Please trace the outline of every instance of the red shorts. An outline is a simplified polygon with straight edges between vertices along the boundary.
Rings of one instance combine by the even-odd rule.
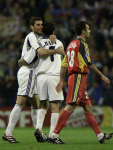
[[[66,104],[72,103],[76,103],[78,105],[82,106],[87,105],[91,105],[91,101],[89,96],[88,95],[86,88],[86,80],[87,74],[79,74],[75,73],[77,74],[73,74],[68,77],[68,90],[66,100]]]

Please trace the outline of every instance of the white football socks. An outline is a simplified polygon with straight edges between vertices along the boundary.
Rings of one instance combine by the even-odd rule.
[[[37,116],[37,120],[36,129],[42,130],[43,124],[45,117],[45,116],[47,112],[47,110],[45,109],[41,109],[43,108],[39,109],[38,109],[37,113],[38,111]]]
[[[104,137],[104,133],[101,133],[97,134],[98,141],[99,140],[100,140]]]
[[[49,137],[51,137],[51,135],[54,130],[56,126],[59,114],[60,113],[52,113],[51,115],[50,128]]]
[[[31,107],[31,116],[34,128],[36,129],[37,118],[37,114],[38,112],[37,113],[38,109]]]
[[[6,129],[5,134],[8,136],[12,136],[12,133],[16,125],[16,124],[18,121],[22,110],[20,105],[16,104],[12,110],[10,114],[8,125]]]

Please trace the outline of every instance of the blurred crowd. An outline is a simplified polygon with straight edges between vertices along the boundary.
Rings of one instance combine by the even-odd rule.
[[[93,62],[97,65],[97,67],[103,71],[105,75],[109,76],[111,79],[113,76],[113,18],[113,0],[0,0],[0,11],[1,9],[0,18],[0,42],[1,40],[0,47],[0,106],[13,106],[15,103],[18,85],[16,76],[17,74],[18,66],[17,61],[20,57],[23,43],[25,36],[29,31],[29,20],[31,16],[37,16],[42,18],[47,21],[51,21],[55,24],[56,28],[55,32],[57,36],[64,44],[65,49],[70,41],[74,38],[75,34],[74,28],[77,21],[82,20],[86,20],[91,24],[92,28],[92,33],[90,38],[88,42]],[[89,94],[92,98],[93,103],[96,105],[108,105],[113,106],[113,87],[104,85],[104,83],[100,80],[98,76],[91,72],[90,71],[87,82],[87,86]],[[67,85],[64,89],[64,95],[66,95]]]

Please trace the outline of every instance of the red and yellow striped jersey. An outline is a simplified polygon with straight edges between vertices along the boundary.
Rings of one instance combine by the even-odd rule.
[[[66,67],[67,64],[68,70],[68,74],[77,73],[75,72],[80,73],[88,73],[88,65],[91,64],[91,61],[89,53],[89,49],[87,43],[81,39],[79,39],[71,41],[67,48],[66,52],[66,56],[65,56],[63,61],[62,64],[63,67]]]

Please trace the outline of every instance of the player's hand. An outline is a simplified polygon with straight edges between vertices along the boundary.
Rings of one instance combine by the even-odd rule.
[[[65,55],[65,53],[63,47],[59,47],[56,49],[56,53],[60,54],[61,55]]]
[[[23,59],[19,59],[18,62],[19,67],[23,66],[24,65],[28,65]]]
[[[61,80],[60,80],[56,87],[56,90],[58,93],[61,92],[62,88],[63,88],[64,82]]]
[[[24,64],[22,64],[22,59],[19,59],[18,62],[19,67],[20,67]]]
[[[110,85],[110,79],[107,77],[103,75],[102,74],[101,78],[106,84]]]

